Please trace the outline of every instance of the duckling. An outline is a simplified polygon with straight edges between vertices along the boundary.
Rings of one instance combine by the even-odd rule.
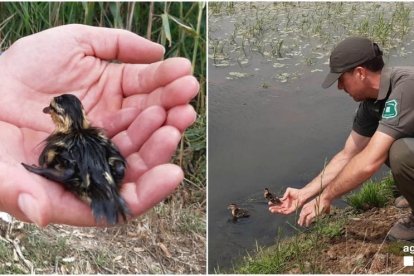
[[[125,173],[126,161],[112,141],[104,134],[103,130],[92,126],[87,119],[81,102],[75,95],[63,94],[52,99],[49,106],[44,108],[43,112],[50,115],[56,130],[45,140],[46,144],[38,159],[39,167],[22,163],[25,168],[29,171],[61,184],[91,206],[92,212],[97,223],[106,222],[113,225],[119,222],[120,215],[125,222],[130,212],[125,200],[120,195],[120,190]]]
[[[264,191],[264,197],[267,201],[272,203],[273,204],[280,204],[282,203],[280,199],[275,195],[270,192],[268,188],[265,188]]]
[[[236,204],[233,203],[228,206],[229,211],[230,209],[233,219],[244,218],[249,217],[250,215],[247,209],[243,209],[238,207]]]

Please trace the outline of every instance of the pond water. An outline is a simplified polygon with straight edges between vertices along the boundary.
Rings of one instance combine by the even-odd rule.
[[[322,170],[326,161],[341,149],[351,129],[354,112],[358,106],[347,94],[336,89],[335,85],[325,90],[320,86],[328,70],[329,52],[335,44],[349,35],[368,35],[379,43],[385,54],[385,60],[388,65],[414,65],[413,31],[409,27],[412,22],[414,3],[345,3],[211,3],[209,3],[208,133],[208,268],[210,273],[227,271],[247,252],[273,243],[280,237],[296,232],[297,215],[283,216],[269,214],[262,190],[266,187],[281,195],[287,187],[302,187]],[[236,203],[250,211],[250,218],[232,222],[227,207],[229,203]],[[364,21],[369,13],[372,21]],[[386,170],[382,170],[377,176],[382,176]],[[336,204],[345,205],[340,199]]]

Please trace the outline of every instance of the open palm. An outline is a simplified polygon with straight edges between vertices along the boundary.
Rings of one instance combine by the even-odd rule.
[[[54,96],[70,92],[81,99],[90,121],[96,126],[103,127],[127,159],[128,165],[122,195],[127,201],[134,216],[143,213],[171,193],[184,177],[179,167],[168,163],[180,139],[181,134],[195,119],[195,111],[188,103],[198,92],[198,82],[190,74],[190,64],[186,59],[176,58],[160,61],[164,52],[163,47],[127,31],[78,25],[67,25],[48,30],[19,40],[0,56],[0,80],[2,91],[0,102],[0,208],[23,220],[33,221],[40,225],[51,223],[61,223],[86,226],[95,224],[90,208],[59,185],[27,171],[21,166],[21,162],[35,164],[43,146],[42,142],[54,129],[50,117],[41,112]]]

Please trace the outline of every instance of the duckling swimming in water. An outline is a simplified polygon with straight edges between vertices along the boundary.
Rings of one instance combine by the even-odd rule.
[[[250,216],[250,215],[247,209],[243,209],[238,207],[236,204],[232,203],[233,204],[228,205],[228,209],[232,211],[231,212],[233,219],[237,220],[239,218],[245,218]]]
[[[48,107],[44,108],[43,112],[49,114],[56,127],[55,131],[46,139],[46,145],[39,157],[39,167],[22,163],[27,170],[59,183],[89,204],[97,222],[105,221],[110,224],[116,224],[119,220],[119,214],[125,222],[130,212],[126,203],[120,195],[120,190],[125,173],[126,161],[117,148],[101,129],[91,126],[87,119],[81,102],[75,95],[64,94],[53,99]]]
[[[275,195],[270,192],[268,188],[265,188],[264,191],[264,198],[269,202],[273,204],[280,204],[282,203],[280,199]]]

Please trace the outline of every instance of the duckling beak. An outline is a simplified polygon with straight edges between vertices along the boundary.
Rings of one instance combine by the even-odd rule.
[[[43,113],[50,114],[50,110],[51,110],[49,106],[47,108],[46,106],[43,110]]]

